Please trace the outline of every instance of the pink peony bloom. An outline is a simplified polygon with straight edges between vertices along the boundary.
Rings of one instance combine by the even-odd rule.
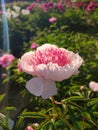
[[[57,5],[57,7],[60,11],[64,12],[65,10],[63,5],[60,1]]]
[[[23,71],[34,76],[38,76],[33,78],[26,83],[26,87],[28,91],[32,94],[36,95],[37,96],[42,96],[42,98],[46,99],[56,94],[57,93],[57,89],[56,86],[55,81],[62,81],[62,80],[70,78],[70,77],[78,72],[78,69],[81,65],[83,61],[83,60],[79,55],[67,50],[63,48],[59,48],[55,45],[47,44],[45,44],[37,48],[37,50],[33,52],[31,51],[24,54],[19,61],[19,65],[22,71]]]
[[[91,0],[89,4],[86,9],[87,12],[94,11],[95,9],[95,4],[93,0]]]
[[[54,6],[53,2],[49,1],[51,2],[46,2],[42,4],[42,8],[45,10],[43,11],[47,11],[45,12],[49,11],[49,10],[54,8]]]
[[[32,49],[36,49],[38,46],[38,44],[36,43],[32,43],[30,47]]]
[[[49,20],[50,23],[53,23],[57,21],[57,18],[53,17],[52,16]]]
[[[28,125],[27,130],[35,130],[31,127],[33,126],[29,126]]]
[[[12,54],[4,54],[4,55],[0,57],[0,66],[1,64],[3,68],[5,68],[10,65],[15,58]]]
[[[34,1],[31,5],[26,8],[26,9],[30,11],[35,7],[35,4]]]
[[[95,92],[98,92],[98,83],[97,83],[93,81],[92,80],[89,84],[90,89]]]

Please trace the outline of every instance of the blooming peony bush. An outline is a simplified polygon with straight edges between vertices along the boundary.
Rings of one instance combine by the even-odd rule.
[[[10,72],[10,77],[7,76],[5,72],[0,74],[4,83],[1,84],[1,88],[3,84],[7,91],[6,93],[0,91],[0,109],[1,113],[4,113],[7,118],[4,123],[0,116],[0,124],[3,130],[10,129],[8,122],[8,117],[14,121],[12,128],[12,130],[23,130],[27,129],[42,130],[87,130],[98,129],[98,111],[97,113],[98,105],[98,93],[96,92],[97,88],[98,62],[98,41],[97,34],[98,30],[97,25],[98,14],[97,1],[77,2],[66,1],[60,2],[44,2],[40,1],[40,3],[28,3],[12,3],[11,5],[7,5],[9,13],[9,20],[8,18],[10,35],[11,53],[16,57],[7,67],[3,68]],[[49,18],[56,18],[56,22],[52,21],[54,23],[49,22]],[[0,39],[0,43],[2,43],[2,30],[0,32],[1,36]],[[2,20],[2,11],[1,13],[0,20]],[[2,65],[1,64],[0,68],[2,72]],[[0,28],[2,29],[2,24],[0,24]],[[0,48],[2,48],[2,44],[0,44]],[[4,64],[6,65],[6,62],[1,62]],[[2,104],[4,105],[2,109]]]

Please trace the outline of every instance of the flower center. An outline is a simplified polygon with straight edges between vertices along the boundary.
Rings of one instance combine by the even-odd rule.
[[[38,50],[33,53],[32,57],[32,61],[30,61],[34,64],[33,65],[45,64],[49,64],[50,62],[58,64],[59,66],[63,66],[68,63],[70,62],[70,57],[67,51],[65,50],[63,50],[59,48],[55,48],[49,47],[51,48],[47,48],[44,50]]]

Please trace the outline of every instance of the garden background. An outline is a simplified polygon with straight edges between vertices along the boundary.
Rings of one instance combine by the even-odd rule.
[[[35,130],[93,130],[91,129],[98,130],[98,93],[90,90],[89,85],[90,81],[98,82],[98,4],[97,0],[63,0],[59,1],[54,0],[48,1],[44,0],[28,1],[14,1],[10,3],[6,3],[6,9],[8,22],[9,32],[10,49],[10,53],[14,55],[15,59],[12,64],[5,68],[0,67],[0,112],[4,114],[6,119],[2,119],[0,116],[0,126],[5,130],[10,130],[8,121],[8,117],[14,121],[14,126],[13,124],[12,130],[26,130],[28,126],[32,126]],[[58,93],[54,96],[55,100],[54,102],[49,99],[43,99],[40,97],[36,97],[29,93],[25,87],[26,81],[32,78],[32,76],[18,70],[17,64],[20,57],[26,52],[32,50],[32,51],[36,48],[31,48],[31,43],[35,43],[40,46],[46,43],[50,43],[69,50],[79,54],[84,60],[82,65],[79,69],[79,74],[73,76],[68,79],[61,82],[55,82],[58,89]],[[2,14],[2,9],[0,14],[0,44],[1,52],[3,49],[3,37]],[[53,17],[57,19],[51,22],[48,20]],[[36,126],[35,123],[39,123]],[[10,74],[8,73],[10,70]],[[54,107],[56,110],[55,112]]]

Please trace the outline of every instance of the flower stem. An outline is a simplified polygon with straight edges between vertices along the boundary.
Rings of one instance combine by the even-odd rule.
[[[53,110],[56,115],[57,113],[57,109],[56,108],[55,101],[54,97],[50,97],[51,102],[52,100]]]
[[[56,103],[54,97],[50,97],[50,99],[52,102],[53,108],[53,112],[58,115],[60,115],[56,117],[60,117],[62,120],[63,118],[63,120],[65,123],[70,129],[71,130],[76,130],[69,122],[68,120],[57,111]]]
[[[76,130],[68,121],[67,119],[62,116],[61,117],[64,121],[66,125],[71,129],[69,130]]]

